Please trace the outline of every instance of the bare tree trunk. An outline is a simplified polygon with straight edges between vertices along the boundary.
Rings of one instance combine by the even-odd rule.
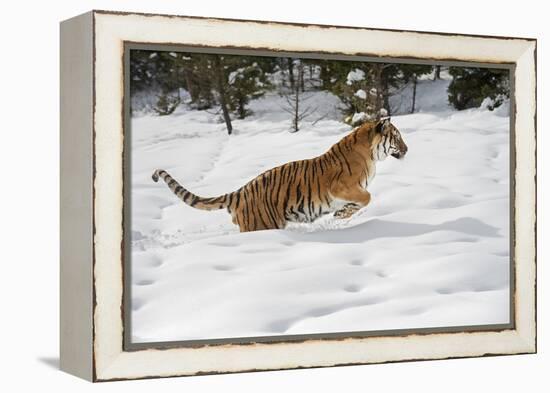
[[[388,82],[387,78],[386,78],[382,75],[383,79],[382,84],[382,89],[381,96],[382,94],[383,107],[387,112],[387,116],[391,116],[391,111],[389,99],[390,94],[389,93]]]
[[[294,100],[294,113],[293,124],[294,132],[300,131],[299,130],[299,100],[300,92],[298,84],[296,84],[295,87],[294,91],[295,95]]]
[[[299,70],[299,75],[300,87],[302,92],[305,92],[304,71],[304,67],[302,63],[300,63]]]
[[[300,85],[296,84],[295,89],[295,111],[294,126],[295,132],[299,131],[299,124],[301,117],[299,105],[300,97],[300,91],[304,92],[304,65],[301,61],[297,67],[298,73],[298,80],[300,81]]]
[[[290,88],[293,89],[294,89],[295,84],[294,73],[294,63],[292,58],[288,58],[288,68],[289,76]]]
[[[283,72],[281,80],[281,86],[282,88],[286,87],[287,83],[286,82],[286,78],[284,74],[285,69],[287,69],[287,59],[285,58],[281,58],[277,60],[277,64],[279,67]]]
[[[193,81],[192,80],[191,72],[186,68],[184,68],[184,76],[186,87],[191,97],[191,100],[194,104],[199,97],[199,95]]]
[[[245,102],[244,97],[240,96],[238,100],[238,109],[239,119],[243,119],[246,117],[246,113]]]
[[[410,114],[415,112],[415,106],[417,87],[417,76],[416,73],[413,77],[413,86],[412,105]]]
[[[441,79],[440,75],[441,69],[441,65],[437,65],[435,68],[433,81],[434,80],[436,80]]]
[[[381,110],[384,104],[384,96],[383,92],[384,90],[382,77],[383,65],[382,63],[378,63],[373,65],[374,69],[373,72],[374,80],[374,84],[376,91],[376,98],[375,102],[374,115],[376,119],[380,118],[381,114]]]
[[[225,87],[225,79],[223,67],[221,63],[220,56],[216,55],[214,58],[214,63],[216,78],[216,86],[219,94],[220,104],[222,111],[227,130],[229,135],[231,135],[233,129],[227,105]]]
[[[321,83],[322,85],[322,89],[327,89],[329,88],[331,83],[330,81],[330,77],[329,66],[325,63],[321,63],[320,74]]]

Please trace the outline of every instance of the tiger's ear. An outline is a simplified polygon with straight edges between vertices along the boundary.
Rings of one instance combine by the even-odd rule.
[[[385,117],[387,118],[380,119],[375,128],[376,132],[380,133],[384,133],[384,132],[387,128],[387,127],[390,123],[390,117]]]

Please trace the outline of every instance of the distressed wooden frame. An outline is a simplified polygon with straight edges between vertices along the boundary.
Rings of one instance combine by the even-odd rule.
[[[61,26],[61,293],[60,339],[61,369],[91,381],[98,381],[327,366],[526,353],[536,353],[536,39],[488,37],[449,34],[204,18],[93,11],[63,22]],[[129,43],[215,48],[215,50],[281,52],[335,56],[358,56],[420,62],[430,61],[492,64],[499,67],[513,69],[514,98],[512,108],[514,167],[511,193],[513,229],[511,236],[513,247],[513,322],[510,326],[491,330],[422,332],[368,336],[316,337],[285,340],[285,335],[269,342],[230,342],[160,348],[133,348],[124,342],[124,183],[124,50]]]

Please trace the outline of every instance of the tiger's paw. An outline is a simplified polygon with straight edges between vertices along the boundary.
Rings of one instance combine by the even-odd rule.
[[[353,203],[349,203],[345,205],[340,209],[334,212],[334,217],[340,219],[344,219],[349,218],[355,213],[360,210],[361,207],[356,204]]]
[[[353,216],[353,213],[350,213],[344,210],[345,209],[339,209],[341,210],[336,211],[333,216],[336,218],[341,219],[343,219],[351,217],[352,214]]]

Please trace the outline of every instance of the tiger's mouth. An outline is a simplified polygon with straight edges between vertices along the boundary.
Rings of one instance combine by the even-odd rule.
[[[397,153],[392,153],[391,156],[397,159],[402,159],[400,158],[404,157],[405,154],[404,153],[396,152]]]

